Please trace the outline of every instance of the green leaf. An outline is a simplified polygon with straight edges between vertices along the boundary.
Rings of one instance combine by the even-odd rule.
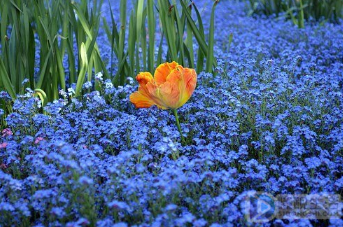
[[[130,16],[129,26],[129,30],[128,45],[128,53],[130,64],[130,74],[132,74],[135,67],[135,54],[135,50],[138,49],[138,44],[136,36],[140,36],[138,35],[140,34],[136,33],[136,18],[133,12]],[[136,59],[138,62],[136,64],[139,64],[139,58],[137,59]],[[136,44],[137,42],[137,46]]]
[[[161,36],[161,40],[160,40],[158,52],[157,56],[156,65],[160,65],[162,62],[162,47],[163,43],[164,33],[162,32]]]
[[[148,71],[152,72],[154,69],[154,61],[155,43],[155,30],[156,26],[153,4],[154,3],[153,0],[147,0],[147,8],[148,22],[149,40],[148,60]]]
[[[193,33],[189,25],[189,23],[187,20],[187,35],[185,43],[186,47],[185,48],[185,53],[187,58],[188,56],[188,61],[189,67],[194,68],[194,56],[193,39]]]
[[[147,69],[147,41],[146,37],[147,37],[145,26],[145,24],[141,24],[142,27],[144,27],[144,29],[141,29],[141,44],[142,52],[143,66],[143,70],[146,71]],[[147,10],[145,9],[143,13],[143,17],[146,18]],[[137,40],[137,44],[138,42],[140,40]]]
[[[63,60],[61,56],[61,50],[57,48],[55,49],[56,53],[56,59],[58,71],[60,85],[61,87],[61,89],[66,90],[65,79],[65,74],[62,61]],[[58,87],[54,87],[53,89],[58,89]],[[57,93],[60,91],[56,90],[55,93],[57,92]]]
[[[141,34],[141,30],[143,25],[143,15],[144,7],[143,9],[144,4],[144,0],[138,0],[137,4],[136,15],[136,25],[137,37],[138,39],[138,35]]]
[[[71,37],[68,38],[67,49],[68,56],[69,70],[69,83],[71,84],[76,82],[76,74],[75,70],[76,68],[75,63],[75,59],[73,47],[73,41]]]
[[[177,29],[177,47],[176,47],[179,52],[178,63],[182,65],[185,65],[184,58],[184,51],[183,38],[184,34],[185,20],[181,18],[180,17],[177,9],[175,0],[173,0],[174,5],[173,10],[175,20]],[[184,13],[182,17],[186,17],[184,15]]]
[[[34,92],[34,96],[39,97],[42,103],[42,106],[45,106],[47,103],[48,99],[46,93],[41,89],[35,89]]]
[[[13,27],[10,38],[9,43],[9,55],[8,53],[9,61],[9,71],[11,80],[14,86],[16,92],[19,92],[21,85],[18,77],[17,70],[17,54],[20,48],[20,46],[17,46],[22,44],[19,42],[17,42],[17,36],[16,27],[14,24]]]
[[[78,19],[82,25],[82,27],[84,31],[87,35],[89,37],[92,39],[93,38],[92,36],[92,32],[91,34],[89,23],[88,23],[86,18],[84,14],[81,9],[77,4],[73,3],[72,5],[78,17]]]
[[[216,0],[213,5],[211,15],[209,33],[209,41],[207,53],[206,70],[206,71],[211,73],[213,72],[214,52],[213,54],[214,42],[214,20],[215,8],[219,0]]]
[[[1,80],[0,87],[4,87],[9,94],[12,98],[13,99],[17,98],[16,97],[16,94],[14,89],[10,80],[7,72],[5,68],[5,66],[1,58],[0,59],[0,76]]]
[[[44,82],[45,77],[48,73],[46,69],[47,69],[47,66],[50,59],[50,57],[52,53],[52,49],[50,49],[46,57],[45,58],[43,65],[43,66],[40,70],[40,74],[38,82],[36,86],[36,88],[42,88],[43,80]]]
[[[29,30],[29,38],[28,55],[28,72],[30,85],[31,89],[33,89],[35,85],[34,75],[35,63],[35,49],[36,45],[35,42],[34,31],[32,27],[30,25]]]
[[[86,47],[84,43],[81,44],[80,54],[81,64],[81,68],[80,73],[79,73],[77,82],[76,87],[75,93],[76,97],[81,95],[82,85],[83,87],[86,72],[88,65],[88,60]]]
[[[188,21],[191,29],[195,36],[198,42],[200,47],[204,53],[206,53],[208,49],[208,47],[205,41],[205,39],[201,32],[200,31],[196,26],[195,23],[192,18],[190,14],[187,10],[187,7],[183,1],[181,1],[181,4],[183,8]],[[199,26],[200,28],[201,23],[202,25],[200,14],[198,17],[199,22]],[[193,5],[195,8],[197,10],[195,5]]]
[[[168,49],[171,60],[178,61],[177,55],[176,40],[175,35],[176,33],[175,28],[174,21],[171,17],[172,13],[174,7],[169,4],[169,1],[162,0],[158,0],[159,10],[159,14],[161,22],[163,32],[167,41],[168,45]]]

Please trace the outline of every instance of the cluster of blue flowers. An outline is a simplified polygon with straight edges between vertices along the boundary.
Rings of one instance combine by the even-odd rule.
[[[245,16],[244,4],[222,1],[216,12],[216,31],[218,66],[215,74],[199,73],[197,87],[190,101],[178,110],[186,145],[181,146],[180,135],[171,112],[154,107],[149,109],[136,109],[129,101],[129,95],[138,88],[131,78],[126,86],[116,88],[99,74],[96,79],[101,85],[101,91],[89,91],[80,99],[73,98],[72,90],[61,92],[61,99],[47,105],[42,113],[40,100],[32,96],[31,91],[14,101],[13,112],[6,117],[7,126],[0,132],[0,226],[134,226],[244,226],[255,220],[246,208],[247,197],[260,191],[275,196],[282,194],[323,194],[342,195],[343,188],[343,25],[309,25],[304,29],[299,29],[290,22],[280,21],[270,18],[252,18]],[[267,226],[343,226],[343,221],[333,214],[325,219],[290,216],[278,217],[260,225]],[[341,215],[343,202],[337,201],[336,211]],[[0,99],[9,103],[8,94],[0,92]],[[92,89],[92,83],[85,83],[84,90]],[[233,42],[228,47],[228,37],[233,33]],[[0,109],[0,119],[5,114]],[[256,208],[251,202],[250,210]]]

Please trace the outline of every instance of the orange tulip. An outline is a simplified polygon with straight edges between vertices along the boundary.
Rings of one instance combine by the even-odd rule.
[[[134,104],[136,108],[148,108],[154,105],[162,109],[177,109],[186,103],[191,96],[196,86],[197,78],[195,69],[185,68],[175,62],[170,63],[164,63],[158,66],[153,76],[148,72],[142,72],[138,74],[136,78],[139,84],[139,90],[130,95],[130,101]]]

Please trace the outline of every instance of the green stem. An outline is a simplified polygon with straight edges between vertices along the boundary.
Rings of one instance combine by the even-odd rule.
[[[300,28],[304,28],[304,12],[302,0],[300,0],[300,11],[298,21],[298,27]]]
[[[177,127],[179,131],[181,138],[181,144],[184,145],[185,143],[185,142],[182,132],[180,125],[178,116],[177,111],[177,109],[173,109],[173,111],[176,121]]]

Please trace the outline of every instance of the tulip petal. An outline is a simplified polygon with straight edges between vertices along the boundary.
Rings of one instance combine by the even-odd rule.
[[[159,93],[160,88],[154,83],[148,83],[146,86],[147,92],[149,97],[158,107],[158,108],[162,109],[166,109],[168,108],[164,102],[162,98],[161,100],[160,91]]]
[[[138,81],[139,85],[138,91],[130,95],[130,101],[134,104],[136,108],[147,108],[153,106],[151,105],[155,105],[154,101],[151,99],[150,94],[147,88],[147,84],[150,84],[150,82],[153,82],[153,76],[148,72],[142,72],[137,75],[136,80]]]
[[[146,72],[141,72],[137,75],[136,79],[138,82],[140,86],[145,85],[149,82],[153,81],[154,78],[153,77],[151,74],[152,73]]]
[[[193,93],[195,89],[197,81],[197,77],[196,73],[194,69],[186,68],[184,68],[183,74],[185,83],[186,85],[185,89],[189,96],[191,96]]]
[[[154,80],[152,75],[148,72],[142,72],[137,75],[136,80],[138,81],[139,85],[138,91],[142,93],[144,96],[149,97],[149,93],[147,88],[147,84],[154,81],[152,80]]]
[[[137,75],[136,80],[137,80],[139,84],[139,88],[145,90],[146,93],[147,91],[146,86],[149,82],[153,82],[154,79],[152,75],[148,72],[142,72]]]
[[[194,69],[184,68],[182,72],[182,76],[183,78],[181,92],[180,96],[179,105],[180,106],[184,105],[190,98],[194,91],[196,86],[197,78],[196,73]]]
[[[136,108],[148,108],[156,104],[151,99],[143,94],[139,91],[135,92],[130,95],[130,101],[134,104]]]
[[[171,73],[172,70],[176,69],[176,68],[178,65],[179,64],[174,61],[171,63],[164,63],[159,65],[156,70],[154,74],[154,79],[156,82],[156,83],[158,86],[162,84],[167,80],[167,76]]]
[[[160,86],[160,93],[161,97],[160,97],[169,108],[175,109],[180,107],[179,103],[180,99],[180,96],[183,90],[183,83],[181,72],[183,72],[179,69],[174,69],[168,76],[165,83]],[[183,67],[179,66],[177,66],[181,68]]]

